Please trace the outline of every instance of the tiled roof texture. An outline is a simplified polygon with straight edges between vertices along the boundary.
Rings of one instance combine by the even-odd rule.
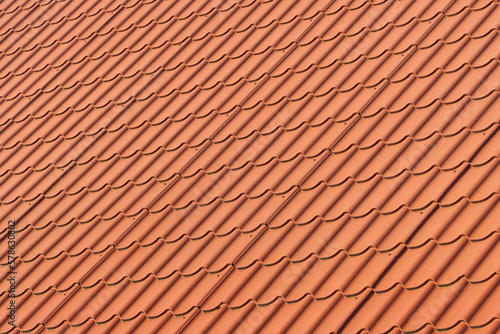
[[[488,0],[423,1],[398,0],[280,1],[276,0],[206,1],[140,0],[125,1],[11,0],[0,3],[0,222],[17,219],[17,328],[2,320],[0,332],[137,333],[365,332],[376,333],[414,332],[495,333],[500,332],[500,121],[500,2]],[[0,317],[5,320],[8,305],[7,248],[1,246]],[[0,236],[5,243],[7,228],[4,224]]]

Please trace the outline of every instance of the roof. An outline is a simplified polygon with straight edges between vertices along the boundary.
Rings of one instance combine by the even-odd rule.
[[[7,245],[8,219],[16,220],[16,298],[9,298],[8,247],[1,247],[0,316],[4,320],[11,299],[17,304],[16,328],[2,320],[0,332],[41,332],[49,330],[93,333],[308,332],[396,332],[497,333],[500,329],[500,222],[500,142],[499,123],[500,93],[500,2],[488,0],[426,1],[397,0],[281,1],[274,0],[204,1],[141,0],[128,1],[11,0],[0,3],[0,216],[2,245]]]

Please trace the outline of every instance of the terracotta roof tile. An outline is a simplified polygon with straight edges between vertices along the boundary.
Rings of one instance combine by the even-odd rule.
[[[499,222],[500,180],[499,123],[500,91],[499,32],[500,4],[497,0],[429,1],[386,0],[298,1],[254,0],[232,1],[104,1],[32,0],[0,4],[0,221],[16,220],[16,328],[2,321],[0,332],[174,333],[327,332],[350,333],[497,333],[500,329]],[[0,316],[5,318],[9,297],[8,247],[1,247]],[[4,244],[8,228],[0,228]]]

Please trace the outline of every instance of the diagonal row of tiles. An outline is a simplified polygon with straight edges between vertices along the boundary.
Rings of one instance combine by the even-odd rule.
[[[494,296],[483,297],[499,283],[495,272],[498,232],[494,209],[498,207],[498,120],[494,111],[498,102],[498,36],[497,2],[443,3],[385,2],[386,8],[346,1],[353,11],[325,7],[297,8],[283,8],[291,3],[263,2],[255,5],[276,7],[263,9],[261,15],[289,22],[296,12],[313,20],[298,20],[251,31],[277,40],[256,39],[260,45],[248,45],[248,36],[235,34],[226,46],[255,51],[255,55],[203,44],[223,54],[244,54],[239,58],[196,64],[199,59],[219,59],[194,41],[179,45],[186,54],[173,50],[182,62],[197,65],[161,73],[162,82],[142,90],[137,76],[67,91],[59,88],[76,82],[112,76],[105,66],[90,62],[72,71],[70,66],[46,82],[34,73],[33,81],[9,79],[2,104],[2,146],[2,174],[2,219],[21,216],[19,242],[20,300],[23,329],[44,322],[47,327],[59,325],[65,319],[92,327],[89,317],[106,322],[107,330],[120,331],[121,321],[115,317],[136,318],[125,331],[141,328],[203,330],[239,330],[311,328],[346,329],[356,326],[385,331],[395,324],[416,329],[429,321],[428,315],[402,320],[415,310],[411,300],[433,301],[432,295],[457,295],[468,300],[469,309],[451,310],[432,323],[442,329],[460,319],[497,329]],[[399,20],[411,23],[334,39],[334,32],[364,31],[360,25],[380,27]],[[383,319],[372,309],[383,310],[391,300],[407,306],[399,317],[389,312]],[[213,16],[204,17],[200,35],[230,20]],[[89,104],[92,89],[106,93],[78,113],[79,103]],[[132,94],[126,80],[144,100],[118,104]],[[173,87],[190,92],[146,99],[150,92],[167,95]],[[320,317],[327,309],[336,314],[306,325],[307,316]],[[168,54],[163,51],[155,56],[146,51],[140,58],[151,56],[164,64]],[[100,140],[76,153],[74,149],[94,136]],[[109,66],[115,69],[138,61],[129,59]],[[463,268],[464,258],[480,267]],[[100,101],[115,101],[104,108],[96,108]],[[25,101],[39,88],[36,102]],[[146,321],[141,311],[160,318]],[[125,109],[118,119],[105,117]],[[408,21],[407,16],[435,18]],[[439,261],[421,260],[432,253]],[[441,11],[459,14],[434,16]],[[183,316],[174,319],[168,309]],[[230,312],[224,304],[239,308]],[[262,45],[275,46],[266,52]],[[396,265],[386,272],[395,257]],[[299,42],[288,46],[286,39]],[[346,279],[347,272],[356,280]]]

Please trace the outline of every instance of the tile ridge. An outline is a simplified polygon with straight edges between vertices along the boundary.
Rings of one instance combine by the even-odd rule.
[[[86,40],[95,37],[105,36],[113,32],[119,33],[128,31],[133,28],[142,29],[147,27],[153,24],[158,25],[166,24],[173,20],[178,21],[183,21],[193,17],[202,17],[211,15],[217,13],[227,12],[236,8],[240,9],[249,7],[256,3],[266,3],[273,2],[273,0],[252,0],[251,3],[243,5],[239,3],[234,3],[227,8],[219,9],[213,7],[208,11],[201,13],[195,10],[186,15],[181,16],[174,14],[164,20],[152,19],[148,22],[141,25],[133,23],[124,28],[119,28],[115,26],[110,28],[105,32],[94,31],[89,32],[87,36],[77,35],[71,37],[71,41],[75,37],[79,40]],[[118,9],[108,10],[101,8],[95,13],[89,14],[85,12],[81,12],[75,18],[69,18],[66,16],[61,17],[58,21],[53,23],[46,20],[37,26],[33,26],[28,24],[16,31],[12,31],[12,28],[0,34],[0,37],[9,33],[17,33],[28,28],[35,29],[40,27],[46,23],[49,25],[55,25],[59,23],[63,20],[67,22],[73,21],[84,17],[86,18],[94,16],[100,13],[107,13],[115,11]],[[258,26],[254,23],[240,31],[232,27],[232,32],[237,33],[243,32],[253,27],[257,29],[263,29],[277,22],[280,25],[288,24],[298,18],[300,20],[308,20],[320,14],[321,10],[309,16],[303,16],[297,15],[286,21],[281,22],[275,19],[264,25]],[[367,4],[380,5],[390,0],[380,0],[381,2],[373,4],[373,0],[365,0],[365,2],[352,8],[343,5],[335,11],[327,14],[332,15],[337,13],[344,9],[351,11],[359,9]],[[135,6],[123,6],[123,9],[133,8]],[[146,3],[142,0],[143,4],[148,4],[158,1],[156,0]],[[66,41],[60,40],[60,44],[66,44]],[[227,31],[222,34],[230,33]],[[159,1],[164,3],[165,0]],[[499,0],[491,0],[492,2]]]
[[[381,27],[373,29],[365,26],[356,32],[349,34],[343,31],[339,31],[336,35],[325,39],[319,36],[313,37],[310,41],[302,43],[293,42],[289,43],[299,46],[306,46],[311,44],[318,40],[325,42],[333,40],[339,37],[354,37],[366,31],[371,33],[380,31],[389,27],[394,28],[400,28],[408,25],[415,21],[422,23],[429,22],[434,19],[439,15],[445,15],[445,17],[452,17],[460,14],[466,10],[473,12],[481,11],[487,8],[493,4],[500,6],[500,0],[491,0],[488,4],[480,8],[476,9],[469,6],[465,6],[458,11],[450,14],[440,11],[436,12],[432,17],[424,19],[413,17],[406,22],[399,24],[390,21],[386,23]],[[162,48],[166,45],[181,45],[189,41],[197,42],[209,37],[222,37],[232,32],[237,33],[242,33],[253,27],[253,24],[243,30],[229,29],[220,34],[216,34],[209,32],[202,36],[197,38],[192,36],[188,36],[177,42],[167,40],[156,46],[147,43],[138,49],[134,50],[127,48],[112,55],[107,51],[94,59],[87,55],[80,60],[70,63],[77,64],[89,58],[90,60],[98,60],[105,56],[114,57],[122,55],[125,52],[133,53],[142,52],[145,48],[154,49]],[[46,45],[42,45],[38,43],[27,49],[20,47],[10,52],[0,50],[0,55],[7,56],[12,56],[19,52],[23,53],[51,47],[57,44],[62,45],[71,43],[76,40],[80,40],[80,36],[73,36],[70,40],[64,41],[57,39]],[[314,16],[324,15],[324,11],[318,11]],[[281,48],[275,48],[280,51],[289,47],[289,44],[285,47]],[[265,50],[257,54],[263,53],[274,46],[270,46]],[[63,66],[66,61],[63,64],[55,66],[54,68]],[[94,36],[84,37],[87,39]],[[366,1],[371,3],[371,0]],[[243,55],[237,56],[242,57]]]
[[[68,319],[64,319],[54,326],[48,326],[44,323],[39,323],[28,329],[23,329],[22,332],[30,332],[35,330],[44,328],[50,330],[59,328],[66,323],[73,327],[79,327],[91,321],[101,325],[108,323],[116,319],[125,322],[132,321],[142,315],[144,315],[149,319],[155,319],[169,313],[175,316],[184,316],[195,310],[201,311],[205,313],[214,312],[226,308],[233,311],[241,309],[250,304],[253,304],[258,307],[265,307],[280,301],[286,304],[292,304],[300,302],[307,298],[311,298],[316,301],[320,301],[327,300],[339,294],[344,298],[353,298],[358,296],[367,291],[380,294],[389,293],[397,288],[405,289],[405,291],[418,290],[428,285],[432,285],[438,289],[449,287],[464,282],[465,286],[478,285],[484,284],[500,278],[500,274],[495,272],[485,279],[478,281],[473,281],[462,275],[450,283],[444,284],[437,284],[434,280],[429,279],[419,286],[415,288],[410,288],[410,290],[401,283],[396,283],[388,289],[383,291],[379,291],[370,286],[366,286],[360,291],[354,294],[345,294],[341,289],[337,289],[325,297],[316,297],[310,292],[306,292],[300,297],[293,300],[287,300],[284,296],[278,295],[269,302],[263,303],[258,303],[252,298],[237,306],[229,306],[226,302],[222,302],[216,307],[209,309],[204,309],[198,305],[191,306],[188,310],[180,313],[176,313],[170,308],[164,309],[161,313],[154,315],[149,315],[144,311],[139,311],[133,316],[126,318],[121,317],[117,312],[106,319],[101,321],[96,321],[95,318],[90,316],[81,322],[77,323],[71,323]],[[4,333],[9,333],[15,329],[21,330],[18,324],[17,326]]]
[[[427,245],[432,244],[439,247],[444,247],[456,244],[460,241],[464,241],[471,244],[485,241],[493,237],[500,237],[500,230],[493,230],[485,236],[481,238],[471,238],[465,234],[461,234],[451,241],[444,242],[440,242],[433,238],[429,238],[418,245],[410,246],[403,242],[399,242],[390,248],[380,249],[373,245],[369,245],[362,251],[354,253],[349,252],[343,248],[333,254],[326,256],[320,256],[317,252],[312,252],[300,259],[292,260],[288,255],[284,255],[273,262],[265,262],[258,258],[253,260],[250,264],[243,266],[238,266],[233,263],[226,263],[217,269],[210,270],[205,266],[201,266],[189,273],[183,272],[179,269],[175,269],[165,275],[160,276],[153,272],[149,272],[140,278],[133,279],[128,275],[124,275],[112,282],[99,278],[93,283],[85,285],[74,281],[69,287],[58,289],[55,285],[51,285],[43,290],[36,292],[31,288],[27,288],[15,297],[19,297],[29,292],[35,295],[42,295],[50,291],[54,291],[58,293],[63,293],[71,290],[74,286],[78,285],[82,288],[87,289],[94,288],[102,282],[107,286],[113,286],[121,283],[125,280],[134,284],[143,282],[151,277],[157,280],[162,280],[170,278],[176,275],[185,278],[191,277],[203,272],[207,275],[214,275],[219,274],[228,268],[232,267],[239,271],[248,270],[255,266],[270,267],[274,267],[286,262],[289,264],[299,264],[307,261],[311,259],[318,261],[328,261],[342,254],[349,258],[362,256],[371,251],[381,254],[389,253],[401,247],[411,250],[417,250],[422,248]],[[41,253],[29,260],[22,260],[18,257],[15,258],[23,263],[28,263],[33,262],[39,259],[43,261],[52,261],[63,255],[71,258],[76,257],[89,252],[94,255],[104,252],[109,246],[105,250],[95,253],[86,248],[78,254],[69,256],[66,251],[62,251],[54,257],[47,258]],[[415,290],[426,284],[431,278],[415,287],[406,287],[405,290]],[[129,246],[138,245],[143,248],[150,246],[142,246],[136,241]],[[377,292],[385,292],[394,288],[392,285],[391,287]],[[0,297],[8,293],[7,291],[1,291]],[[112,245],[115,250],[120,251],[120,249]],[[2,263],[2,267],[8,264]]]
[[[137,7],[141,2],[141,5],[148,5],[155,2],[166,2],[169,0],[154,0],[150,1],[142,0],[138,0],[135,4],[129,5],[119,4],[115,7],[111,9],[107,9],[102,7],[93,12],[81,11],[75,16],[69,17],[65,15],[61,17],[56,21],[51,21],[51,19],[46,19],[37,25],[27,24],[23,27],[18,29],[10,28],[0,34],[1,37],[10,33],[19,33],[29,29],[37,29],[46,24],[49,25],[57,25],[63,21],[68,22],[75,21],[84,17],[87,18],[93,17],[102,13],[111,13],[116,11],[121,8],[126,9]],[[217,10],[216,6],[205,12],[199,12],[195,10],[191,11],[189,14],[181,16],[175,14],[164,20],[156,23],[159,24],[164,24],[171,20],[175,20],[179,21],[186,20],[194,16],[201,17],[211,15],[214,10],[220,13],[234,9],[235,7],[242,8],[250,7],[252,5],[257,2],[262,3],[272,2],[274,0],[252,0],[252,2],[246,5],[242,5],[237,3],[232,4],[230,7],[218,10]],[[154,19],[143,26],[136,26],[139,28],[143,28],[157,20]],[[71,0],[50,0],[50,2],[67,2]],[[0,14],[2,14],[2,10],[0,10]],[[43,5],[43,6],[48,5],[48,3]],[[126,28],[130,30],[130,27]]]
[[[280,132],[285,133],[294,132],[302,129],[311,129],[322,126],[329,122],[336,124],[347,122],[344,120],[335,120],[331,117],[328,117],[321,122],[314,124],[304,121],[292,128],[287,129],[280,125],[268,132],[261,132],[258,130],[254,130],[244,136],[238,137],[233,133],[229,134],[221,140],[214,140],[209,138],[205,138],[198,143],[194,144],[190,144],[186,142],[179,143],[177,146],[171,147],[160,145],[149,151],[138,149],[126,155],[115,152],[106,157],[91,156],[86,161],[78,162],[73,159],[63,164],[58,165],[51,163],[39,168],[35,168],[35,166],[28,166],[21,170],[15,171],[9,168],[0,173],[0,177],[8,175],[20,175],[30,172],[42,172],[50,169],[63,169],[74,163],[78,166],[84,166],[90,164],[91,162],[104,163],[117,158],[121,160],[131,159],[135,156],[143,157],[157,154],[159,152],[164,152],[168,153],[175,152],[183,148],[191,149],[201,147],[209,143],[215,145],[223,144],[230,140],[245,140],[255,136],[263,137]],[[190,174],[178,173],[174,173],[167,178],[162,180],[167,181],[177,175],[185,179],[194,177],[199,173],[203,173],[207,175],[215,174],[227,167],[229,171],[235,171],[243,169],[250,164],[256,167],[266,166],[273,161],[284,163],[290,162],[300,157],[307,159],[314,159],[328,151],[332,154],[342,154],[352,149],[363,150],[367,150],[375,147],[381,144],[388,147],[398,145],[408,140],[415,142],[421,142],[426,141],[437,135],[442,138],[449,138],[454,137],[464,132],[475,134],[487,131],[499,125],[500,122],[493,122],[488,125],[480,129],[474,129],[474,127],[464,126],[451,133],[445,133],[440,130],[436,130],[421,137],[407,134],[396,140],[390,141],[380,137],[369,144],[361,145],[355,142],[339,150],[334,150],[329,148],[325,148],[320,151],[313,154],[307,154],[304,152],[298,152],[290,158],[282,159],[277,156],[273,156],[266,161],[258,164],[250,159],[237,166],[231,166],[224,164],[215,169],[209,170],[200,168]],[[67,140],[75,139],[83,134],[80,133],[69,139],[65,138],[60,135],[53,139],[46,141],[40,138],[28,144],[24,144],[19,141],[11,146],[5,147],[0,146],[0,150],[9,150],[22,147],[28,147],[38,144],[45,144],[54,142],[60,139]],[[348,120],[359,115],[355,113],[347,118]],[[87,136],[93,136],[98,134],[102,131],[97,131],[95,134]],[[368,118],[373,115],[365,116],[361,118]]]
[[[137,70],[134,74],[126,75],[119,73],[112,78],[103,80],[101,77],[93,80],[90,84],[96,80],[101,79],[105,82],[111,81],[120,76],[125,79],[131,78],[140,73],[143,75],[154,75],[157,71],[169,72],[177,70],[181,67],[188,68],[199,66],[201,64],[214,64],[220,62],[225,59],[230,60],[240,59],[247,54],[254,56],[260,55],[270,50],[275,52],[282,51],[290,47],[295,44],[291,43],[285,47],[277,48],[274,46],[269,46],[262,51],[255,52],[249,49],[245,50],[241,54],[234,56],[227,53],[223,54],[219,58],[211,60],[205,57],[198,60],[192,63],[187,63],[182,61],[173,66],[168,67],[159,65],[156,69],[148,71],[141,70]],[[398,55],[406,53],[409,49],[415,46],[420,50],[425,50],[435,46],[437,43],[441,42],[446,46],[455,44],[466,38],[473,40],[477,40],[485,38],[492,33],[500,33],[500,28],[493,28],[482,35],[477,36],[473,36],[469,34],[464,34],[456,40],[450,41],[445,41],[440,38],[428,45],[420,46],[411,44],[406,48],[400,51],[396,51],[389,49],[382,50],[378,55],[370,56],[364,54],[360,54],[355,58],[348,60],[337,58],[333,60],[330,66],[337,62],[343,65],[349,65],[361,60],[375,60],[380,58],[387,54],[394,55]],[[10,76],[17,77],[25,75],[28,73],[35,73],[42,72],[48,69],[58,69],[67,65],[76,65],[87,59],[91,61],[101,60],[102,56],[95,58],[87,56],[78,61],[71,61],[67,60],[58,65],[50,64],[46,64],[40,68],[29,67],[19,72],[9,71],[0,77],[0,81]],[[306,45],[298,45],[298,47],[304,47],[312,44],[311,42]],[[323,43],[329,42],[330,38],[327,40],[319,40]],[[119,55],[110,55],[111,58]],[[135,53],[130,50],[129,53]]]
[[[160,94],[157,90],[150,93],[159,98],[167,97],[173,94],[178,94],[182,95],[191,93],[195,91],[208,91],[224,87],[224,88],[231,87],[241,84],[257,83],[265,78],[272,79],[280,78],[292,74],[301,74],[310,71],[331,69],[338,62],[335,60],[330,63],[325,65],[319,65],[313,63],[302,69],[298,70],[291,68],[284,69],[281,73],[275,74],[268,72],[264,72],[257,77],[251,79],[245,76],[242,76],[230,82],[220,80],[208,86],[197,84],[188,89],[184,89],[178,87],[172,88],[168,93]],[[396,80],[387,77],[383,77],[378,81],[372,84],[366,84],[363,82],[358,82],[351,87],[343,89],[335,86],[329,89],[341,93],[345,93],[350,92],[360,87],[364,89],[368,89],[376,87],[387,81],[390,84],[400,83],[412,78],[420,80],[430,77],[439,72],[444,75],[454,74],[465,68],[475,70],[484,68],[494,63],[500,64],[500,58],[494,57],[484,63],[476,65],[466,62],[453,69],[445,69],[437,67],[425,74],[418,74],[414,72],[410,72],[401,78]],[[125,80],[137,76],[150,76],[141,70],[139,70],[129,76],[125,76],[120,73],[108,79],[104,79],[100,76],[89,82],[85,83],[79,80],[67,86],[59,84],[49,89],[38,88],[34,91],[29,93],[23,92],[17,92],[14,96],[0,95],[0,101],[8,102],[18,99],[30,99],[36,96],[50,94],[59,91],[69,90],[77,88],[91,86],[95,84],[109,83],[116,80]],[[156,74],[165,72],[161,71]]]
[[[241,192],[233,198],[227,199],[218,196],[205,203],[194,200],[183,206],[177,207],[172,203],[166,204],[174,210],[181,210],[186,208],[193,204],[197,206],[204,206],[209,205],[218,199],[223,203],[230,203],[235,201],[242,197],[246,197],[249,200],[259,199],[266,195],[279,196],[286,195],[296,189],[303,191],[311,191],[321,186],[325,186],[329,188],[334,188],[339,187],[348,182],[356,184],[367,183],[378,177],[383,180],[389,180],[398,178],[405,174],[412,176],[420,176],[428,174],[433,171],[444,173],[454,171],[463,167],[477,168],[485,166],[495,161],[500,162],[500,155],[495,155],[488,158],[488,160],[478,163],[473,163],[468,160],[463,160],[451,167],[444,168],[438,164],[434,164],[419,172],[414,172],[409,168],[404,168],[391,175],[385,175],[379,171],[375,172],[369,176],[361,179],[358,179],[351,175],[347,176],[341,181],[333,183],[329,183],[324,179],[309,187],[303,187],[297,184],[293,184],[287,189],[282,191],[278,191],[268,188],[260,193],[252,196],[245,192]],[[93,189],[87,186],[80,187],[80,189],[70,192],[63,188],[52,194],[39,193],[30,198],[20,195],[7,201],[0,199],[0,206],[7,206],[20,201],[24,203],[47,199],[52,199],[61,196],[68,197],[83,194],[98,193],[105,190],[119,190],[128,186],[139,187],[152,183],[160,184],[171,180],[177,177],[184,179],[193,177],[199,174],[208,175],[201,167],[194,174],[184,178],[180,173],[175,173],[165,179],[161,179],[156,176],[151,176],[146,180],[141,182],[137,182],[132,179],[128,179],[119,185],[112,185],[108,182],[102,184],[98,187]],[[274,157],[264,164],[265,165],[275,161]],[[299,156],[304,156],[303,153],[299,153],[292,158],[293,159]],[[251,161],[244,164],[245,166],[254,164]],[[357,147],[358,150],[366,150],[367,148],[361,148]],[[223,165],[218,171],[225,169]],[[321,153],[328,151],[325,148]],[[368,148],[373,148],[377,143]]]
[[[334,92],[342,94],[350,92],[359,87],[372,88],[381,85],[399,83],[414,77],[417,79],[424,79],[433,75],[439,72],[443,74],[451,74],[455,73],[463,68],[468,67],[471,69],[481,69],[495,62],[500,62],[499,58],[492,58],[486,63],[477,68],[467,63],[462,64],[460,68],[453,70],[449,72],[440,68],[435,69],[432,73],[421,77],[412,73],[401,79],[390,82],[389,77],[384,77],[375,84],[363,86],[363,83],[357,83],[351,87],[346,89],[340,89],[337,87],[330,87],[326,92],[317,93],[310,91],[305,92],[302,96],[295,98],[291,98],[285,95],[274,101],[269,102],[262,100],[258,100],[252,106],[243,107],[242,104],[235,105],[229,109],[224,111],[213,109],[206,114],[201,116],[197,116],[197,118],[204,118],[216,113],[220,115],[228,114],[235,111],[236,109],[244,111],[254,109],[260,105],[269,106],[273,106],[285,101],[293,103],[303,100],[309,96],[317,98],[326,96]],[[199,85],[189,90],[181,92],[176,88],[165,94],[159,94],[156,92],[151,92],[148,96],[141,98],[137,98],[137,96],[129,96],[125,101],[117,101],[111,99],[104,103],[99,105],[93,103],[89,103],[83,107],[76,109],[73,107],[68,107],[64,110],[58,113],[51,110],[47,111],[41,115],[36,117],[32,114],[26,114],[22,120],[14,120],[15,116],[11,117],[0,123],[0,126],[4,126],[10,123],[20,123],[32,118],[37,119],[43,118],[49,115],[59,116],[69,112],[83,112],[86,108],[97,109],[102,109],[111,106],[124,106],[133,103],[146,101],[152,98],[159,99],[168,97],[175,93],[182,94],[188,94],[196,90]],[[10,98],[0,97],[0,100],[7,101],[14,100],[22,94],[18,93],[16,97]],[[180,120],[186,119],[195,113],[189,113]],[[441,99],[437,98],[429,104],[429,105]],[[212,89],[216,87],[209,87],[204,90]],[[387,107],[383,107],[380,109],[387,109]],[[410,48],[415,46],[411,44]],[[263,77],[268,79],[268,76]],[[499,92],[499,89],[494,90]],[[406,105],[411,105],[411,102]],[[219,85],[218,82],[215,86]],[[457,99],[461,99],[463,96]]]

